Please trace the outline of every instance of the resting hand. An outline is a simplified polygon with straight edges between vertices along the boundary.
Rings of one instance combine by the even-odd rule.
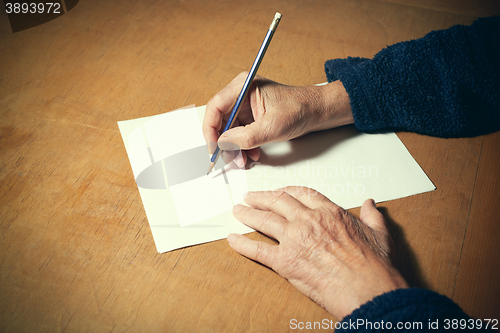
[[[268,266],[285,278],[300,291],[322,306],[340,321],[361,305],[384,293],[395,289],[408,287],[406,283],[397,270],[391,265],[389,257],[391,240],[382,214],[377,210],[372,200],[365,201],[360,212],[360,221],[316,191],[303,187],[288,187],[277,191],[267,192],[249,192],[244,201],[251,207],[236,205],[233,211],[234,216],[245,224],[277,240],[280,245],[273,245],[263,242],[251,240],[245,236],[232,234],[227,237],[231,247],[244,256]]]
[[[245,72],[240,74],[227,86],[213,97],[207,104],[203,127],[204,137],[209,146],[209,150],[213,152],[215,145],[210,143],[218,142],[221,150],[233,150],[235,146],[239,149],[245,150],[249,157],[255,161],[259,159],[260,153],[256,148],[266,143],[292,139],[313,131],[322,130],[344,125],[354,122],[350,107],[349,98],[342,84],[338,81],[322,86],[296,87],[283,85],[258,76],[254,80],[232,128],[221,135],[223,129],[226,123],[247,76]],[[240,161],[235,161],[239,166],[243,166],[247,155],[243,153]]]

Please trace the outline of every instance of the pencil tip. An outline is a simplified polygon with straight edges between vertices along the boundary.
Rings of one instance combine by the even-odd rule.
[[[214,163],[210,163],[209,169],[208,170],[207,175],[209,175],[209,174],[213,168],[214,167]]]

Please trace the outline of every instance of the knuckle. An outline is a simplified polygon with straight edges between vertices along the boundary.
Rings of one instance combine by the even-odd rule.
[[[218,109],[218,106],[222,104],[224,101],[224,100],[221,95],[223,94],[220,92],[219,92],[211,98],[207,104],[207,108],[214,109],[212,108]]]
[[[310,224],[315,226],[317,225],[321,225],[323,220],[323,217],[321,213],[317,210],[308,209],[301,212],[301,218],[306,221]]]
[[[215,99],[217,95],[217,94],[215,95],[208,101],[206,106],[206,110],[209,111],[212,109],[212,105],[215,103]]]
[[[320,193],[313,189],[308,187],[302,186],[288,186],[284,188],[286,192],[293,194],[295,196],[300,196],[310,198],[314,198],[318,196],[322,196]]]
[[[329,209],[332,216],[336,221],[345,221],[347,215],[347,211],[345,211],[342,207],[336,206],[334,206]]]
[[[248,71],[244,71],[240,73],[239,73],[236,78],[240,80],[242,79],[246,79],[249,73]]]
[[[272,223],[272,219],[274,215],[274,213],[270,211],[266,211],[263,215],[261,219],[260,220],[260,227],[264,226],[264,225]]]
[[[288,228],[290,230],[287,230],[290,236],[290,238],[295,240],[294,244],[300,244],[306,246],[310,243],[317,228],[315,224],[306,218],[302,220],[302,223],[298,223]]]
[[[258,243],[255,248],[254,251],[254,256],[255,260],[260,262],[265,261],[265,260],[267,257],[267,253],[265,248],[262,243]]]
[[[273,205],[282,200],[285,195],[287,195],[287,193],[283,191],[281,191],[276,194],[276,195],[272,200],[271,204]]]
[[[242,140],[243,148],[249,149],[254,148],[256,147],[257,141],[254,135],[253,135],[247,131],[246,130],[243,134]]]
[[[297,186],[291,185],[283,188],[285,192],[290,193],[296,193],[301,194],[306,192],[308,188],[303,186]]]

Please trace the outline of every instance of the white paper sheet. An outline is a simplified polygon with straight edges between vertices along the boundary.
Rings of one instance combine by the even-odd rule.
[[[154,116],[118,122],[122,136],[158,251],[165,252],[179,248],[225,238],[230,233],[246,233],[252,231],[234,218],[231,211],[233,205],[242,201],[244,193],[250,190],[271,190],[290,185],[306,186],[318,190],[339,205],[347,209],[359,206],[369,197],[378,202],[390,200],[433,190],[434,186],[394,133],[368,135],[360,132],[351,126],[315,133],[287,142],[269,144],[262,147],[261,159],[246,170],[235,168],[234,164],[224,166],[221,158],[211,175],[206,175],[210,156],[205,146],[201,128],[205,106],[196,108],[184,109]]]

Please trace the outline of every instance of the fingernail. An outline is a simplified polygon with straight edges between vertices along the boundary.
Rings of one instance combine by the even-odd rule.
[[[376,207],[376,203],[375,203],[374,199],[370,199],[373,206]]]
[[[234,160],[234,162],[237,166],[237,167],[241,169],[245,167],[245,165],[243,157],[241,153],[239,154],[238,154]]]
[[[243,205],[239,204],[235,204],[237,205],[233,206],[233,213],[238,213],[243,207]]]

